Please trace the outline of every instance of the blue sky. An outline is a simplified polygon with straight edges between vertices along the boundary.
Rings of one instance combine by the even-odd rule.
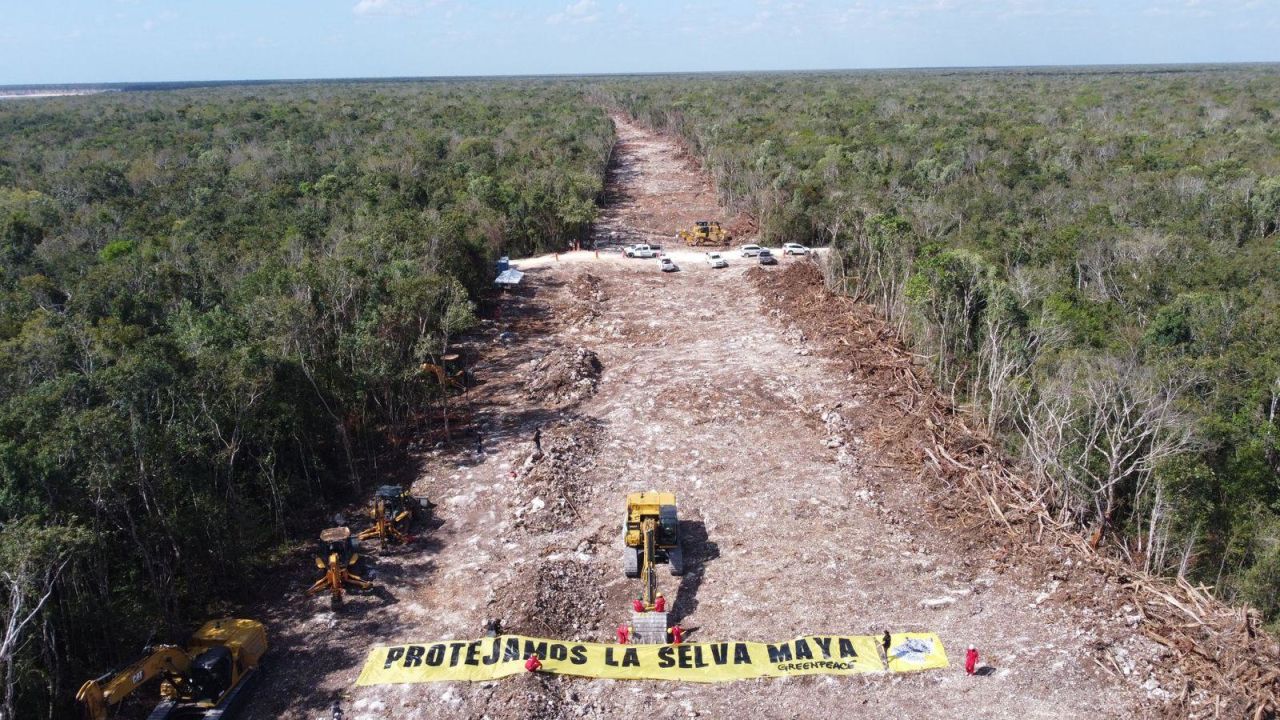
[[[1280,61],[1280,0],[771,0],[704,2],[661,0],[121,0],[0,0],[0,84],[229,79],[633,72],[1061,64]]]

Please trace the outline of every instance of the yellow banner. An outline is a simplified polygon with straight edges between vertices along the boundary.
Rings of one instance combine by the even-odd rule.
[[[655,679],[700,682],[718,682],[753,678],[819,674],[846,675],[886,671],[877,639],[869,636],[805,636],[781,643],[733,642],[706,642],[675,645],[627,645],[569,642],[510,635],[471,641],[455,641],[376,647],[371,651],[356,684],[360,685],[397,684],[443,681],[485,681],[525,672],[525,660],[536,653],[542,663],[541,672],[599,678],[626,679]],[[933,634],[903,634],[894,638],[928,638],[931,648],[925,656],[931,664],[918,664],[915,655],[898,661],[897,671],[947,666],[940,640]]]
[[[892,635],[887,655],[889,669],[893,672],[905,672],[948,667],[948,661],[940,640],[934,633],[902,633]]]

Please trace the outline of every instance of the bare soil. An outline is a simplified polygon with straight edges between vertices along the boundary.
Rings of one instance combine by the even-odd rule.
[[[328,718],[336,701],[347,720],[454,718],[684,717],[799,718],[855,713],[875,717],[1126,718],[1156,715],[1165,691],[1153,670],[1166,650],[1139,633],[1125,614],[1122,587],[1089,586],[1069,555],[1021,557],[996,537],[949,515],[911,434],[920,389],[871,351],[892,340],[875,326],[854,320],[836,337],[791,312],[820,279],[813,259],[789,258],[768,269],[733,254],[728,269],[711,270],[689,253],[678,273],[660,274],[655,261],[584,252],[519,262],[527,284],[502,299],[500,311],[473,338],[484,351],[476,372],[483,384],[455,403],[468,405],[481,436],[418,452],[421,468],[413,489],[437,502],[440,524],[415,546],[373,553],[377,592],[354,596],[336,613],[324,599],[300,597],[309,579],[303,571],[280,578],[290,598],[263,609],[273,643],[272,661],[246,715],[250,718]],[[479,637],[490,618],[499,617],[509,632],[609,642],[639,587],[622,574],[618,529],[625,492],[651,489],[675,491],[684,525],[688,573],[659,580],[690,640],[781,640],[807,633],[939,632],[954,667],[906,676],[816,677],[709,685],[524,676],[494,683],[446,683],[358,688],[353,685],[366,654],[375,645]],[[710,184],[672,142],[618,118],[620,142],[598,240],[604,243],[662,233],[717,212]],[[547,357],[580,358],[579,349],[592,353],[590,392],[559,392],[584,378],[530,387],[548,374]],[[968,678],[960,667],[966,644],[978,646],[988,674]],[[853,355],[837,352],[851,342],[869,352]],[[540,454],[531,439],[542,428]]]
[[[725,221],[713,183],[701,172],[697,160],[673,140],[649,131],[622,115],[613,115],[617,141],[614,150],[614,158],[606,177],[605,202],[593,232],[594,244],[599,247],[640,243],[672,245],[679,230],[689,228],[698,220]]]

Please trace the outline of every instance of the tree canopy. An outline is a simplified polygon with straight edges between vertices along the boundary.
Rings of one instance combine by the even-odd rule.
[[[215,602],[240,596],[258,580],[279,546],[312,531],[325,509],[372,483],[389,441],[421,429],[438,385],[417,370],[471,325],[497,256],[565,247],[586,232],[614,140],[609,119],[567,83],[527,81],[274,86],[133,93],[0,104],[0,525],[0,566],[31,569],[32,538],[47,532],[65,538],[66,562],[41,620],[46,626],[0,656],[18,689],[10,708],[23,718],[65,713],[75,683],[127,659],[157,632],[171,640]],[[28,571],[15,595],[28,609],[44,588]]]

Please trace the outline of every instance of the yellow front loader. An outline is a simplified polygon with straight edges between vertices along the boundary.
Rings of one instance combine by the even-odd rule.
[[[266,628],[259,622],[245,619],[225,618],[206,623],[191,637],[186,648],[174,645],[162,645],[149,649],[143,658],[120,671],[85,682],[75,697],[82,707],[85,720],[107,720],[109,711],[141,687],[160,678],[161,702],[149,716],[149,720],[158,720],[230,717],[242,700],[245,692],[256,678],[260,662],[267,649]]]

